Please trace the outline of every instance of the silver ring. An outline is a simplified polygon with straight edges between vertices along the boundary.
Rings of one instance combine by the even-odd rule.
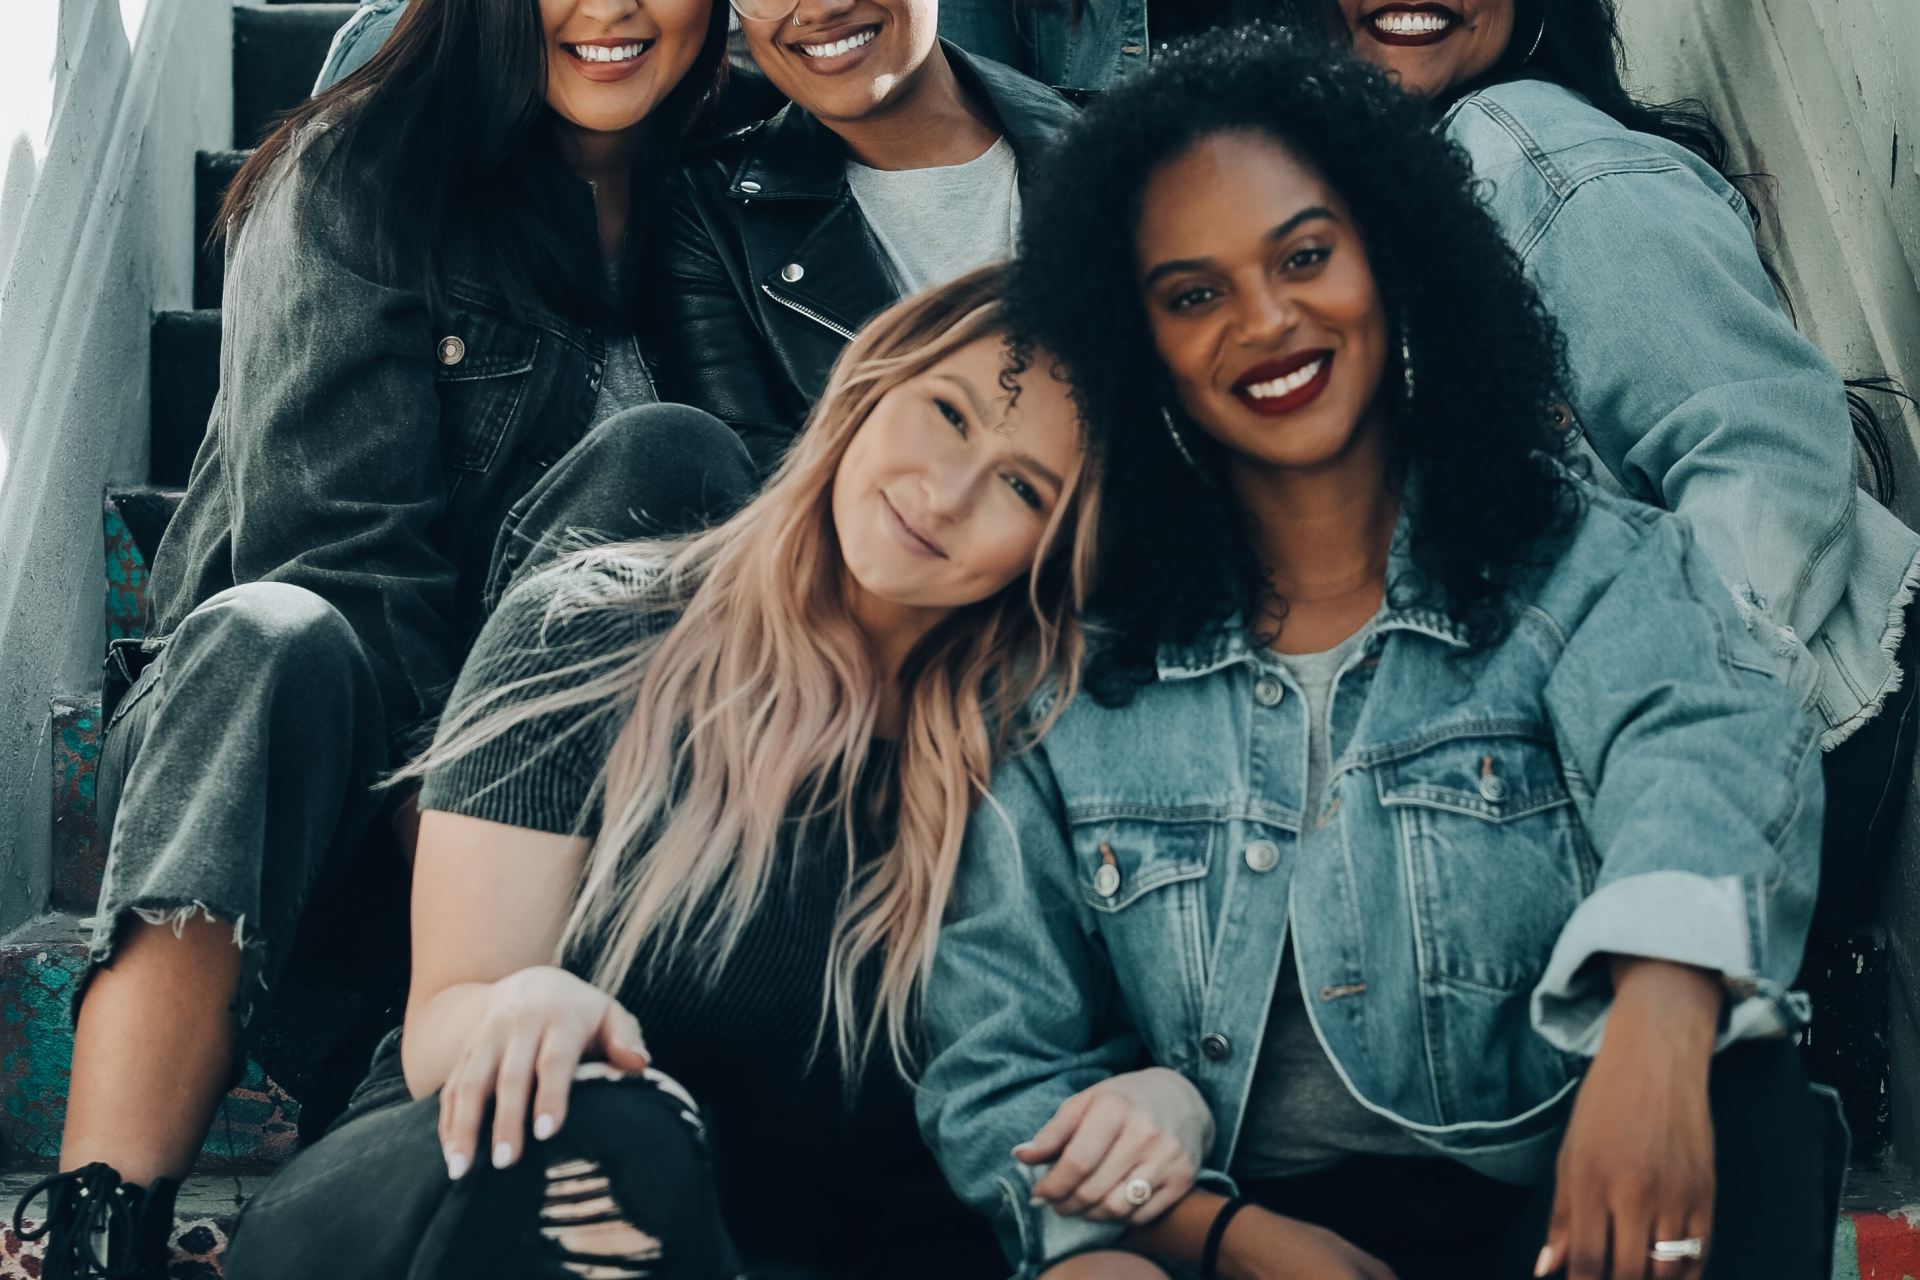
[[[1154,1195],[1154,1188],[1148,1180],[1142,1177],[1134,1177],[1124,1184],[1123,1195],[1128,1204],[1137,1208],[1146,1204]]]
[[[1683,1239],[1653,1242],[1650,1252],[1651,1261],[1662,1262],[1697,1261],[1704,1257],[1705,1241],[1698,1236]]]

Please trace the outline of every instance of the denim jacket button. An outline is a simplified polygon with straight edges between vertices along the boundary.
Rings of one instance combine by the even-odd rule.
[[[1208,1060],[1216,1062],[1224,1061],[1231,1055],[1231,1043],[1227,1037],[1218,1033],[1209,1033],[1201,1039],[1201,1052]]]
[[[1497,804],[1506,798],[1507,788],[1503,779],[1497,775],[1487,774],[1480,779],[1478,789],[1481,796],[1487,802]]]
[[[1111,898],[1117,893],[1120,886],[1121,876],[1116,866],[1108,864],[1098,868],[1093,881],[1095,892],[1103,898]]]
[[[1244,852],[1244,858],[1247,866],[1256,873],[1269,873],[1276,867],[1279,860],[1279,850],[1273,842],[1264,839],[1255,841],[1248,845]]]
[[[465,342],[455,334],[442,339],[437,345],[437,355],[441,364],[448,366],[457,365],[464,357],[466,350]]]
[[[1285,688],[1280,680],[1271,676],[1265,676],[1257,680],[1254,687],[1254,698],[1262,707],[1272,707],[1280,703],[1284,698]]]

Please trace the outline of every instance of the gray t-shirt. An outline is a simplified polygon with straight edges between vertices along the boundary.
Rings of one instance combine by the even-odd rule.
[[[960,165],[897,171],[876,170],[849,160],[846,175],[855,200],[888,259],[897,286],[906,294],[944,283],[980,266],[1012,257],[1020,210],[1017,159],[1010,143],[1003,136],[978,158]]]
[[[1292,939],[1288,939],[1262,1043],[1232,1171],[1238,1177],[1275,1178],[1301,1175],[1333,1165],[1353,1154],[1430,1155],[1435,1153],[1389,1121],[1364,1107],[1347,1089],[1315,1033],[1303,996]],[[1334,649],[1312,654],[1276,655],[1300,685],[1309,727],[1308,781],[1301,813],[1314,816],[1323,809],[1332,763],[1327,720],[1334,677],[1368,632],[1364,627]]]

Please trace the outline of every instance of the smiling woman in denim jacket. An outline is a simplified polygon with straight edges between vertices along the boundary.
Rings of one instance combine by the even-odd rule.
[[[1901,827],[1916,741],[1911,603],[1920,578],[1920,537],[1858,486],[1847,390],[1833,366],[1793,327],[1755,244],[1753,211],[1731,181],[1727,139],[1696,104],[1642,104],[1624,90],[1617,60],[1621,44],[1612,0],[1336,0],[1359,53],[1444,109],[1444,132],[1468,153],[1489,209],[1532,277],[1567,342],[1569,423],[1603,485],[1689,518],[1702,549],[1732,591],[1743,618],[1820,722],[1830,800],[1823,843],[1822,918],[1857,919]],[[1891,461],[1877,424],[1856,396],[1860,439],[1877,483],[1890,482]]]
[[[625,319],[638,281],[610,290],[607,264],[631,252],[648,195],[718,76],[725,8],[705,0],[421,0],[377,60],[298,112],[259,147],[229,193],[220,393],[181,508],[156,555],[149,639],[115,653],[121,684],[99,772],[112,839],[77,1030],[59,1179],[50,1186],[48,1276],[160,1275],[173,1181],[187,1172],[249,1040],[267,1050],[271,992],[295,1024],[284,1036],[303,1056],[271,1063],[317,1125],[339,1106],[373,1039],[348,1013],[386,1017],[396,992],[372,990],[383,961],[404,959],[406,865],[370,784],[429,730],[481,620],[495,537],[538,478],[595,424],[657,439],[680,457],[622,495],[670,524],[698,517],[706,481],[743,494],[750,471],[730,432],[696,415],[655,405]],[[305,936],[341,938],[360,986],[294,1012],[283,981],[305,906],[317,899],[335,912]],[[87,1239],[88,1203],[112,1203],[120,1225],[104,1259]],[[337,1097],[312,1071],[340,1052]]]
[[[957,1188],[997,1223],[1024,1276],[1159,1275],[1111,1245],[1231,1277],[1811,1277],[1824,1274],[1834,1215],[1836,1116],[1806,1084],[1790,1039],[1805,1009],[1789,992],[1813,901],[1822,795],[1815,727],[1774,673],[1682,520],[1579,483],[1556,460],[1557,338],[1513,254],[1471,194],[1464,156],[1432,136],[1424,109],[1359,62],[1326,63],[1276,35],[1242,31],[1180,47],[1088,109],[1046,171],[1023,236],[1014,305],[1068,362],[1084,411],[1109,431],[1107,509],[1087,688],[1036,751],[1004,766],[976,816],[927,998],[938,1047],[922,1089],[922,1123]],[[1153,1061],[1186,1074],[1213,1106],[1215,1179],[1125,1238],[1028,1204],[1029,1165],[1007,1151],[1076,1089]],[[1154,1205],[1162,1190],[1146,1170],[1129,1177],[1132,1202]]]

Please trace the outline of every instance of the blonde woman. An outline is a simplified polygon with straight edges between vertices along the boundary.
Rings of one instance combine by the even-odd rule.
[[[1018,713],[1044,684],[1071,691],[1098,499],[1089,443],[1050,359],[1002,331],[998,271],[988,269],[890,308],[847,351],[796,448],[763,494],[724,525],[687,541],[611,545],[573,555],[513,589],[483,632],[420,774],[423,816],[413,892],[414,966],[403,1037],[386,1045],[343,1124],[276,1178],[248,1210],[227,1271],[238,1279],[335,1274],[347,1239],[357,1276],[476,1277],[993,1276],[993,1242],[949,1194],[916,1136],[903,1070],[916,1051],[915,1011],[969,813],[997,758],[1045,730]],[[1070,1104],[1032,1145],[1035,1163],[1062,1155],[1058,1198],[1084,1208],[1136,1171],[1184,1187],[1211,1134],[1197,1096],[1160,1072],[1123,1080]]]

